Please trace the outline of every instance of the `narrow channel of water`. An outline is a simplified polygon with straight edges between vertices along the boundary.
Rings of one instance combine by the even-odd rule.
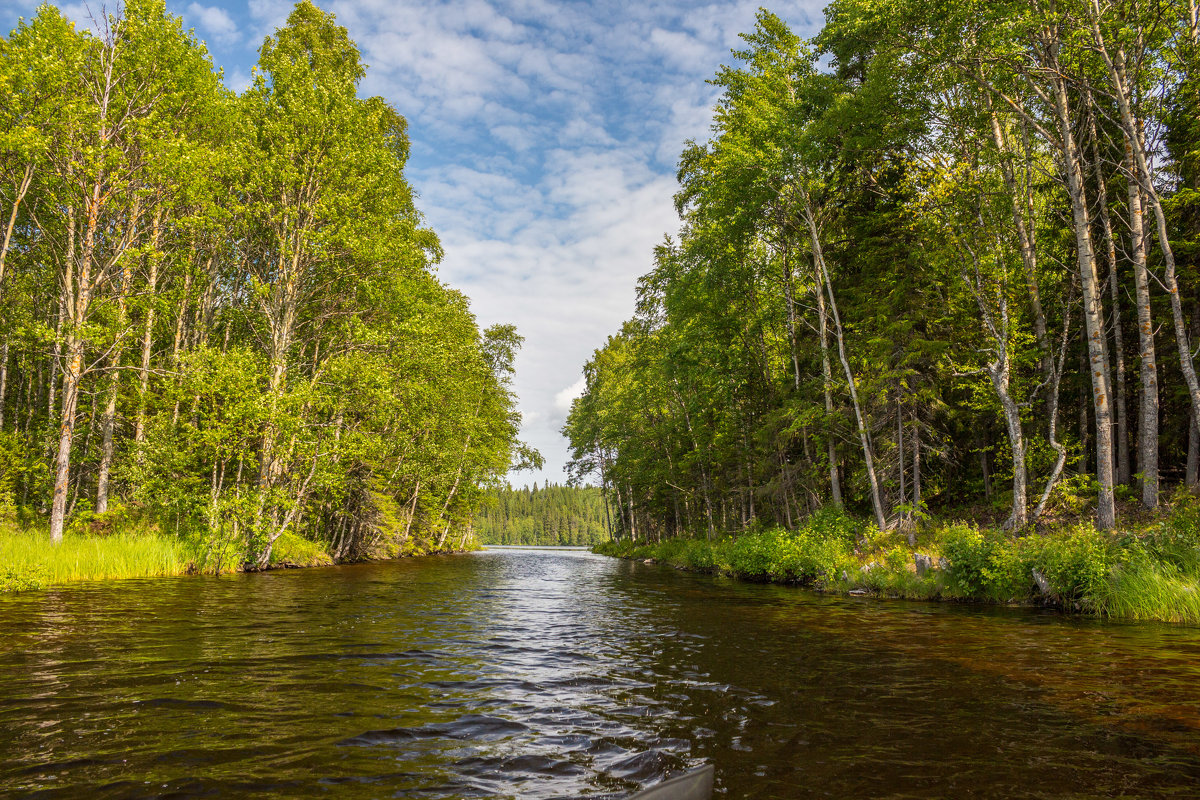
[[[0,797],[218,797],[618,798],[693,764],[715,763],[720,798],[994,798],[1193,797],[1200,795],[1200,629],[1111,623],[1026,611],[830,598],[788,588],[742,584],[579,552],[507,550],[394,563],[210,578],[177,578],[81,585],[44,593],[0,596]]]

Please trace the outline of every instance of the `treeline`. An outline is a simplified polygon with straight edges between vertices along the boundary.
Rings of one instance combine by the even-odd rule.
[[[1119,494],[1155,509],[1166,483],[1197,483],[1200,389],[1193,361],[1200,324],[1197,284],[1200,169],[1199,26],[1195,2],[1102,0],[950,2],[838,0],[827,8],[825,29],[806,42],[764,10],[733,66],[722,68],[712,82],[722,89],[709,142],[688,144],[680,160],[677,202],[683,228],[657,248],[654,269],[641,279],[636,314],[586,365],[587,388],[563,429],[573,444],[575,476],[597,475],[621,506],[617,527],[634,538],[744,529],[756,520],[793,527],[823,505],[844,505],[884,528],[934,509],[1003,502],[1009,527],[1019,529],[1040,520],[1059,497],[1091,495],[1100,529],[1114,527]]]
[[[588,486],[577,487],[548,484],[539,489],[536,483],[531,487],[516,489],[509,487],[491,490],[475,520],[476,535],[482,544],[561,546],[566,545],[593,545],[609,539],[608,526],[611,521],[602,489]]]
[[[283,532],[300,533],[341,559],[461,546],[485,484],[506,474],[515,456],[538,458],[515,443],[519,420],[509,382],[519,338],[510,325],[479,332],[464,296],[434,278],[439,240],[424,226],[403,171],[409,148],[405,120],[381,98],[357,96],[364,68],[346,30],[308,1],[298,4],[284,27],[264,41],[252,85],[239,96],[225,89],[204,47],[159,0],[128,0],[121,14],[97,21],[98,32],[81,31],[48,4],[0,41],[0,502],[47,519],[51,538],[106,512],[149,514],[167,530],[203,537],[211,557],[266,565],[273,544]]]

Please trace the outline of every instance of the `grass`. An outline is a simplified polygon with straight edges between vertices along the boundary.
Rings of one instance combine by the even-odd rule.
[[[45,588],[50,585],[74,581],[174,575],[184,574],[194,569],[195,553],[177,538],[157,533],[115,533],[105,537],[69,532],[58,545],[53,545],[45,532],[17,532],[9,530],[0,533],[0,591],[15,591]]]
[[[909,544],[908,532],[880,531],[835,511],[821,511],[798,530],[766,529],[710,541],[677,538],[656,543],[607,542],[594,548],[595,552],[638,560],[651,559],[685,569],[722,574],[746,580],[801,584],[823,591],[925,600],[942,599],[1007,604],[1038,604],[1115,618],[1200,624],[1200,501],[1180,495],[1167,516],[1147,521],[1140,529],[1109,535],[1077,522],[1042,533],[1014,534],[997,528],[961,522],[926,522],[916,534],[916,546]]]

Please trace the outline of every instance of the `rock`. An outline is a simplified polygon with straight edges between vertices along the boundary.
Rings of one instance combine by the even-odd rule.
[[[944,571],[948,571],[951,567],[949,560],[944,557],[939,557],[937,563],[938,569]]]
[[[859,589],[854,589],[849,591],[849,595],[854,596],[864,596],[868,594],[867,590]]]
[[[921,553],[914,553],[913,556],[917,574],[922,577],[928,572],[934,569],[934,559],[929,555]]]
[[[862,566],[860,570],[863,573],[868,573],[876,569],[880,566],[877,562],[872,561]]]
[[[1037,569],[1035,567],[1032,571],[1032,575],[1042,595],[1051,595],[1051,589],[1048,579]]]
[[[644,564],[654,564],[655,560],[652,558],[648,558],[643,561]]]

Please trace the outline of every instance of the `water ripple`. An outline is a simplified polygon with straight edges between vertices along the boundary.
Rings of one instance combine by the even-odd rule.
[[[39,594],[0,597],[0,795],[7,797],[200,797],[617,798],[702,762],[716,763],[718,797],[741,798],[1192,796],[1200,780],[1200,630],[1108,624],[1021,611],[840,600],[778,587],[745,585],[579,553],[512,551],[306,571],[81,585]]]

